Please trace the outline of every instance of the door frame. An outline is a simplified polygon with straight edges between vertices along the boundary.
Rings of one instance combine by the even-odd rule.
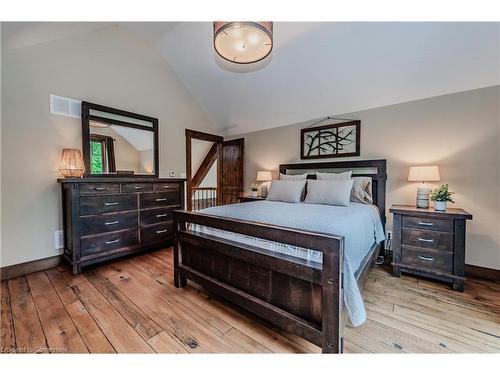
[[[188,212],[192,210],[192,152],[192,139],[207,141],[217,144],[217,205],[221,205],[221,193],[220,195],[222,180],[222,155],[224,138],[221,136],[212,134],[189,129],[185,129],[186,148],[186,203]]]

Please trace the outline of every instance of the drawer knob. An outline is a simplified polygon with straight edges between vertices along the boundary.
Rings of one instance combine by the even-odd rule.
[[[118,202],[105,202],[105,204],[104,202],[105,206],[112,206],[117,205],[120,203]]]
[[[101,191],[106,190],[106,187],[95,187],[94,189],[97,191]]]
[[[157,214],[156,216],[157,218],[166,217],[167,216],[166,212],[165,214]]]
[[[418,258],[425,261],[433,261],[434,259],[433,257],[423,256],[419,255]]]
[[[418,223],[419,225],[428,226],[432,226],[435,224],[430,222],[425,222],[419,221]]]
[[[113,221],[109,222],[105,222],[105,225],[114,225],[119,223],[119,221]]]
[[[143,188],[143,186],[134,186],[134,189],[138,190]]]
[[[433,243],[434,241],[434,239],[432,239],[420,238],[419,236],[418,240],[422,242]]]
[[[165,233],[169,231],[166,229],[162,230],[157,230],[156,233],[159,234]]]
[[[168,199],[166,198],[157,198],[156,201],[158,202],[165,201]]]
[[[117,240],[107,241],[104,243],[108,245],[111,244],[117,243],[121,240],[117,239],[115,239]]]

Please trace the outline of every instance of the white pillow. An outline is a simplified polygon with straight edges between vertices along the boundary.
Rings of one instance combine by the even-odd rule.
[[[269,192],[266,199],[273,201],[278,201],[294,203],[299,203],[301,200],[305,186],[307,181],[305,180],[287,181],[289,180],[273,180],[270,187]]]
[[[317,180],[333,180],[346,179],[350,179],[352,174],[352,171],[345,171],[347,172],[335,173],[327,173],[317,172]]]
[[[331,180],[308,180],[307,193],[304,203],[323,204],[341,206],[349,206],[350,203],[351,191],[353,184],[353,179],[335,179]]]
[[[307,171],[306,173],[302,174],[293,175],[289,175],[281,173],[280,174],[280,180],[296,181],[299,180],[306,180],[308,175]]]
[[[373,204],[372,189],[372,179],[369,177],[353,177],[353,185],[351,193],[351,201],[356,202],[368,204]]]

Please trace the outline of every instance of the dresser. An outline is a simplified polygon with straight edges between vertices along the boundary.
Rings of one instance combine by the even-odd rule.
[[[103,178],[66,179],[58,180],[62,188],[62,199],[64,242],[64,257],[72,266],[74,275],[80,272],[82,267],[153,248],[168,246],[173,239],[173,210],[184,208],[184,179],[148,178]]]
[[[465,246],[466,236],[466,220],[472,220],[472,215],[459,208],[449,208],[444,212],[436,211],[432,208],[424,209],[419,209],[413,206],[393,205],[390,210],[393,215],[393,257],[392,264],[394,276],[399,277],[402,271],[413,274],[452,283],[454,290],[464,291]]]

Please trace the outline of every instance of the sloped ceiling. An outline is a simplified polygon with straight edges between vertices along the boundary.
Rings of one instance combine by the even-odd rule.
[[[156,46],[206,112],[213,123],[226,133],[233,134],[307,121],[325,116],[345,113],[499,84],[500,80],[500,24],[496,23],[286,23],[278,22],[274,24],[274,48],[269,60],[257,67],[247,67],[239,71],[221,62],[215,55],[212,44],[212,23],[181,22],[171,26],[162,34],[161,30],[164,25],[154,23],[122,25],[143,36]]]
[[[472,89],[500,84],[500,23],[296,23],[274,22],[274,48],[269,59],[256,65],[240,66],[224,62],[214,53],[212,22],[174,22],[140,23],[118,23],[118,25],[138,35],[158,49],[221,133],[233,134],[303,122],[314,119]],[[4,48],[18,48],[111,26],[117,27],[112,23],[2,23],[2,40]]]

